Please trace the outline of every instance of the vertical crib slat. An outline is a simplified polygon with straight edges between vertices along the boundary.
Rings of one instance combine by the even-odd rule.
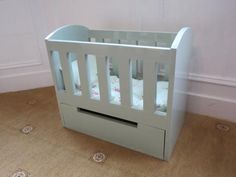
[[[110,90],[108,86],[109,86],[108,77],[109,70],[107,60],[106,58],[101,56],[97,56],[97,60],[98,74],[99,85],[100,95],[100,101],[105,103],[106,105],[108,102],[110,94]]]
[[[156,86],[157,76],[156,71],[155,62],[150,61],[146,60],[146,62],[144,59],[143,64],[143,70],[144,78],[143,76],[144,81],[144,85],[143,83],[144,89],[144,94],[143,98],[144,104],[144,111],[146,112],[153,113],[155,112],[155,108],[156,90]]]
[[[86,54],[77,54],[78,57],[79,55],[78,65],[80,73],[80,79],[82,92],[82,96],[88,98],[90,97],[91,86],[89,79],[90,78],[88,74],[89,74],[88,69],[87,61],[85,55]]]
[[[73,90],[71,77],[70,70],[69,61],[67,57],[67,52],[65,51],[61,51],[60,54],[61,58],[60,56],[61,61],[62,71],[64,79],[65,86],[66,92],[70,93],[68,94],[73,94]]]
[[[131,84],[131,74],[130,65],[130,61],[127,57],[127,60],[119,60],[120,79],[120,88],[121,104],[126,107],[130,108],[131,106],[131,97],[132,93]]]

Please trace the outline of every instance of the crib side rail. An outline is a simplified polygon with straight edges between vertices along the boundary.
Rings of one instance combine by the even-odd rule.
[[[123,31],[113,31],[95,30],[90,30],[89,33],[89,37],[90,41],[102,42],[106,43],[125,44],[137,45],[146,46],[151,46],[166,47],[170,47],[176,35],[176,33],[159,32],[143,32]]]
[[[172,58],[172,51],[168,48],[153,48],[147,47],[147,48],[136,46],[127,46],[129,45],[120,46],[98,43],[77,42],[73,43],[59,41],[55,42],[47,41],[47,47],[50,54],[53,51],[58,51],[60,56],[59,60],[61,64],[63,79],[65,86],[64,90],[57,90],[59,99],[64,103],[72,103],[78,107],[91,109],[103,113],[111,114],[118,117],[122,116],[131,121],[141,121],[148,122],[154,126],[153,122],[158,122],[160,127],[164,127],[167,126],[166,119],[168,119],[168,110],[166,115],[160,115],[156,114],[155,106],[156,88],[156,64],[163,64],[168,65],[171,69],[174,64],[174,60]],[[140,110],[135,109],[132,104],[131,72],[130,63],[132,58],[138,58],[143,60],[143,68],[144,72],[143,79],[143,108]],[[120,86],[120,93],[121,101],[120,105],[111,104],[110,98],[111,96],[109,86],[109,67],[108,58],[111,57],[117,61],[120,72],[119,78]],[[95,100],[91,99],[91,87],[89,75],[88,61],[87,58],[88,55],[96,56],[97,68],[97,75],[99,84],[100,96],[100,100]],[[68,58],[70,52],[75,53],[77,57],[79,72],[82,94],[80,95],[76,95],[73,80],[73,75],[70,64],[71,64],[72,60]],[[169,80],[170,88],[173,78],[172,71],[169,75]],[[168,102],[171,102],[171,96],[168,96]],[[131,116],[126,116],[131,112],[135,113]],[[52,62],[51,63],[53,71],[55,69]],[[168,95],[173,93],[169,90]],[[57,82],[58,82],[58,79],[53,79]],[[54,74],[54,78],[58,77]]]

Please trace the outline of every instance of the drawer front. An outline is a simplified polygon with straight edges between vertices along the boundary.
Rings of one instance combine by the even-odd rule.
[[[160,129],[144,125],[139,123],[123,121],[119,119],[104,115],[95,113],[91,111],[86,111],[78,109],[69,105],[61,104],[61,109],[63,116],[64,122],[64,126],[71,129],[108,141],[131,149],[162,159],[163,159],[164,149],[164,145],[165,131]]]

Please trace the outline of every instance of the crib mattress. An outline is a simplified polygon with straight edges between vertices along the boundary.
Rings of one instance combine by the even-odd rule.
[[[168,81],[158,81],[156,85],[156,109],[159,111],[166,112],[168,93]],[[143,80],[139,80],[135,79],[132,78],[133,94],[132,103],[133,101],[133,107],[137,109],[143,109]],[[121,104],[120,89],[119,78],[116,76],[110,76],[111,99],[111,103],[117,104]],[[98,79],[95,79],[91,84],[91,98],[97,100],[101,99],[100,98],[100,94],[99,85]],[[77,85],[76,84],[76,88],[78,88],[78,94],[81,94],[81,87]]]

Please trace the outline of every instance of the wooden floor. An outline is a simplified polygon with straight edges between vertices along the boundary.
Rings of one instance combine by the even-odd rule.
[[[63,128],[60,121],[54,90],[52,87],[13,93],[0,94],[0,177],[9,177],[18,169],[23,169],[29,172],[31,177],[133,177],[236,177],[236,124],[225,122],[202,116],[187,114],[185,124],[177,143],[173,156],[169,162],[162,161],[140,153],[106,142]],[[106,154],[107,158],[104,163],[95,163],[91,158],[95,152],[102,152]],[[216,129],[216,123],[224,123],[232,128],[227,132]],[[26,125],[30,125],[34,128],[32,132],[28,134],[24,134],[19,130]]]

